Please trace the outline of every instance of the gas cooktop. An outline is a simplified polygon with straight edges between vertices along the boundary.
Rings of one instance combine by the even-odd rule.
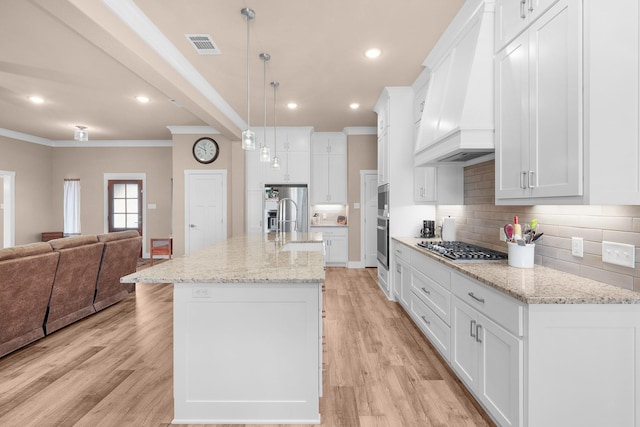
[[[420,247],[432,252],[437,253],[453,261],[495,261],[507,259],[508,254],[459,241],[423,241],[416,244]]]

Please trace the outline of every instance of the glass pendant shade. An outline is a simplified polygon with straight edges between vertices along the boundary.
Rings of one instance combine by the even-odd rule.
[[[270,162],[271,158],[270,148],[268,146],[264,145],[261,147],[260,154],[260,161],[265,163]]]
[[[280,161],[278,157],[276,156],[273,157],[272,168],[275,169],[280,169]]]
[[[245,150],[255,150],[256,148],[256,138],[255,134],[252,130],[248,129],[242,132],[242,148]]]

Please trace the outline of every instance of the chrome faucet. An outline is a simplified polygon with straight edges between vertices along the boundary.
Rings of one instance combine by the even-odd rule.
[[[293,199],[289,198],[284,198],[279,201],[276,214],[276,219],[277,223],[276,228],[276,241],[279,241],[280,232],[282,232],[283,224],[290,223],[294,223],[294,227],[293,231],[297,231],[297,222],[299,213],[297,204]],[[286,209],[284,209],[287,203],[292,203],[294,206],[296,212],[295,219],[287,219],[286,214]]]

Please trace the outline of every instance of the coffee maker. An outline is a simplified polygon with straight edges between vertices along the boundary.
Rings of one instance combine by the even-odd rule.
[[[420,237],[423,238],[434,238],[435,236],[435,221],[433,220],[425,220],[424,219],[422,228],[420,232]]]

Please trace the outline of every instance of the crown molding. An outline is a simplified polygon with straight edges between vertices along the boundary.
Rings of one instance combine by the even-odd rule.
[[[167,126],[167,127],[173,135],[188,134],[221,134],[218,130],[210,126]]]
[[[54,146],[54,142],[48,139],[43,138],[23,133],[4,128],[0,128],[0,136],[4,136],[10,138],[23,141],[52,147]]]
[[[85,142],[81,142],[73,140],[57,140],[52,142],[54,147],[60,148],[63,147],[86,147],[90,148],[107,147],[118,147],[122,148],[143,147],[172,147],[173,145],[172,140],[90,140]]]

